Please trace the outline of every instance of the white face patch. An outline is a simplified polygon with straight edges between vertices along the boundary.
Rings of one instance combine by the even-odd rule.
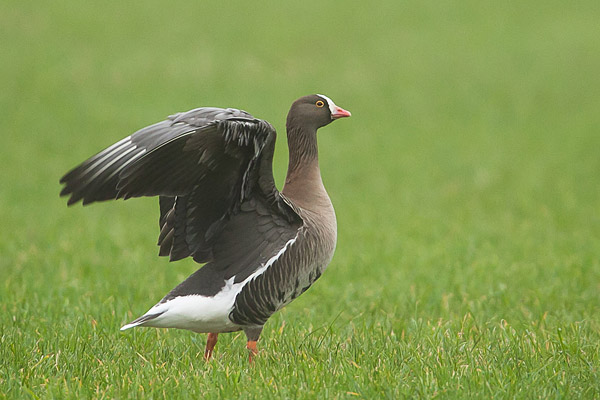
[[[317,96],[319,96],[322,98],[327,101],[331,114],[334,114],[338,108],[332,100],[326,96],[321,94],[317,94]]]

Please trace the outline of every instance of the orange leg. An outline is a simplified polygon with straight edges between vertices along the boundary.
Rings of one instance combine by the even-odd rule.
[[[247,348],[249,351],[249,363],[252,363],[253,361],[254,355],[255,357],[258,353],[257,346],[257,341],[253,341],[249,340],[247,343]]]
[[[212,356],[213,350],[217,342],[218,334],[219,333],[208,333],[204,357],[206,361],[210,360],[211,356]]]
[[[247,346],[246,346],[249,351],[249,363],[251,364],[254,358],[258,353],[257,346],[257,342],[260,336],[262,330],[262,326],[251,326],[243,328],[247,338]]]

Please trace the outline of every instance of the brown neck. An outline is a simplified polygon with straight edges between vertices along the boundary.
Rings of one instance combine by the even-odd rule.
[[[307,208],[311,208],[319,205],[325,199],[329,200],[322,183],[318,160],[318,150],[317,145],[316,130],[304,127],[290,127],[288,124],[288,132],[289,164],[285,183],[282,193],[300,206]]]

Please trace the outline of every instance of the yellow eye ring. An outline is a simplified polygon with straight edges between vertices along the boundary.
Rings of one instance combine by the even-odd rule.
[[[324,106],[324,102],[320,100],[319,100],[315,103],[316,105],[316,106],[320,108]]]

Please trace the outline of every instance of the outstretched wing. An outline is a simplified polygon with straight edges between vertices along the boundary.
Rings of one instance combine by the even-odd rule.
[[[97,201],[138,196],[142,195],[138,186],[124,191],[122,180],[124,172],[131,176],[132,170],[139,170],[141,165],[153,164],[153,170],[148,172],[164,179],[161,183],[139,182],[147,188],[142,191],[172,190],[175,183],[183,184],[182,180],[191,181],[195,176],[188,175],[188,171],[179,171],[169,169],[175,167],[194,167],[194,162],[200,162],[200,169],[194,172],[200,175],[204,169],[213,167],[218,158],[225,158],[223,153],[228,125],[227,121],[231,120],[233,126],[245,122],[250,126],[265,128],[255,135],[264,142],[269,130],[273,130],[267,122],[254,119],[249,113],[234,109],[201,108],[171,116],[166,120],[144,128],[125,138],[92,157],[62,177],[60,182],[65,184],[60,196],[70,195],[68,202],[69,206],[81,200],[86,204]],[[190,138],[200,131],[209,131],[205,134],[200,136],[208,150],[197,153],[190,151],[170,159],[174,152],[181,149]],[[175,181],[163,188],[165,175],[174,175]],[[220,129],[226,132],[217,132],[219,123],[224,124]],[[232,139],[230,134],[227,141]]]
[[[160,196],[159,241],[160,255],[169,255],[172,261],[191,256],[198,262],[222,260],[221,267],[239,269],[242,263],[229,263],[225,261],[245,246],[247,251],[239,256],[243,258],[256,251],[254,261],[267,257],[294,236],[301,223],[300,217],[289,207],[275,187],[272,172],[272,161],[276,132],[268,122],[254,118],[246,112],[234,109],[200,108],[172,116],[166,120],[142,129],[92,157],[65,175],[60,182],[65,184],[60,196],[69,196],[68,205],[81,201],[85,204],[112,199],[146,196]]]

